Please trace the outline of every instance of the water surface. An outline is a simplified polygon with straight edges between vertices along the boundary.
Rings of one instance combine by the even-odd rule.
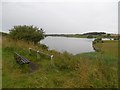
[[[94,52],[94,50],[92,46],[92,41],[95,39],[80,38],[73,38],[67,37],[69,38],[65,37],[55,37],[49,36],[47,37],[43,40],[40,42],[48,46],[50,50],[55,50],[61,52],[62,52],[66,51],[75,55],[76,54],[87,52]]]

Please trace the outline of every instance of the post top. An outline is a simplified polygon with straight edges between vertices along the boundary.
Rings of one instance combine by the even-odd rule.
[[[37,54],[39,51],[38,49]]]
[[[33,48],[28,48],[31,49]]]
[[[51,59],[53,56],[54,55],[51,55]]]

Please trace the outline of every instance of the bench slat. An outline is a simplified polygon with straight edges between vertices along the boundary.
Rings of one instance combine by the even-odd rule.
[[[20,55],[15,52],[14,54],[16,54],[14,56],[17,62],[21,64],[29,64],[31,62],[29,60]]]

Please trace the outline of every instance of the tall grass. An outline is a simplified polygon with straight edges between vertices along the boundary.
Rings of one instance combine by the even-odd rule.
[[[111,55],[115,57],[118,57],[118,52],[119,46],[118,48],[118,43],[120,43],[120,41],[115,40],[117,41],[114,40],[114,41],[109,40],[111,41],[105,41],[105,43],[98,43],[94,45],[96,47],[94,48],[99,48],[101,52],[107,54],[111,56]]]
[[[41,45],[34,45],[33,43],[29,42],[29,43],[22,41],[15,41],[10,39],[6,37],[3,37],[2,49],[2,53],[3,59],[2,57],[3,65],[3,75],[2,73],[3,79],[3,88],[28,88],[75,88],[73,87],[82,88],[86,88],[95,87],[93,88],[104,87],[109,88],[118,87],[117,66],[117,56],[108,54],[106,50],[105,53],[96,52],[86,53],[75,55],[70,54],[66,52],[62,53],[57,52],[53,50],[51,50],[43,49]],[[13,55],[14,52],[17,52],[31,61],[36,65],[38,69],[32,71],[29,65],[18,65],[15,61]],[[54,55],[53,61],[53,65],[50,59],[43,56],[42,55],[40,59],[37,59],[35,53],[31,56],[30,57],[29,52],[28,48],[30,47],[34,49],[43,51],[48,54]],[[111,45],[106,43],[109,43],[107,42],[102,45],[105,47],[104,45]],[[100,43],[99,45],[96,45],[96,47],[99,47]],[[109,48],[111,46],[109,46],[105,48]],[[114,42],[113,45],[115,44]],[[118,47],[113,47],[116,48]]]
[[[0,89],[2,89],[2,36],[0,34]]]

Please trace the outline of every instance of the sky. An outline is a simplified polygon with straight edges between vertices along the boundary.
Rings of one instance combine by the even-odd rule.
[[[9,28],[10,30],[13,26],[20,25],[32,25],[36,26],[40,28],[43,28],[46,33],[59,33],[57,34],[64,33],[74,33],[79,34],[77,33],[96,32],[101,32],[114,33],[118,33],[118,0],[2,0],[0,3],[0,11],[3,13],[0,13],[0,21],[2,21],[0,25],[2,31],[5,32],[9,32]]]
[[[0,32],[2,29],[2,4],[0,0]]]

